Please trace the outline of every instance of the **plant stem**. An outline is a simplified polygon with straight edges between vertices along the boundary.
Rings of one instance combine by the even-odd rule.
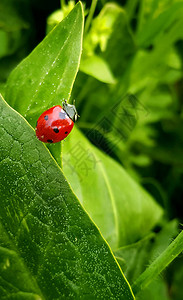
[[[63,9],[65,5],[65,0],[61,0],[61,8]]]
[[[127,12],[128,19],[131,20],[132,17],[134,16],[136,7],[138,3],[138,0],[128,0],[126,5],[125,8]]]
[[[137,294],[147,286],[148,286],[151,281],[159,274],[183,251],[183,230],[168,247],[148,268],[142,273],[134,283],[132,286],[132,289],[135,295]]]
[[[85,30],[84,33],[86,34],[89,28],[94,14],[97,3],[97,0],[92,0],[92,3],[90,9],[89,14],[87,18],[85,26]]]

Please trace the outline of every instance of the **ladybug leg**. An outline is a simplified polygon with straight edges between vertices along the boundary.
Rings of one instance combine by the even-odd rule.
[[[75,102],[76,102],[74,98],[73,103],[74,107],[75,106]],[[79,117],[81,116],[77,114],[77,117]]]

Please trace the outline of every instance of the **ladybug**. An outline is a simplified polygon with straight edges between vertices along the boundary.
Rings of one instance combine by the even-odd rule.
[[[71,131],[74,125],[74,123],[77,119],[78,118],[78,114],[74,105],[68,104],[66,101],[62,103],[62,107],[59,105],[53,107],[47,110],[41,114],[37,121],[35,131],[36,129],[36,135],[39,140],[45,143],[56,143],[66,138]]]

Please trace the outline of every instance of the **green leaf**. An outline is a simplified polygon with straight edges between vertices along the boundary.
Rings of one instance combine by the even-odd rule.
[[[117,264],[109,248],[71,190],[61,170],[50,155],[46,147],[36,139],[34,131],[24,119],[7,105],[1,97],[0,106],[0,176],[0,191],[1,195],[0,218],[2,225],[0,233],[1,245],[0,249],[1,261],[0,287],[5,295],[5,299],[17,299],[17,290],[19,299],[103,299],[122,299],[127,300],[134,299],[128,284]],[[22,280],[23,274],[27,284]],[[20,271],[20,277],[16,276]]]
[[[120,248],[115,251],[115,255],[120,265],[124,271],[124,273],[129,282],[132,283],[138,278],[145,269],[148,266],[168,247],[171,241],[178,233],[178,221],[173,219],[170,223],[165,223],[162,229],[157,233],[152,233],[143,239],[133,244]],[[151,299],[164,300],[169,299],[167,286],[161,275],[157,280],[152,281],[150,285],[141,291],[139,295],[139,299]]]
[[[116,80],[113,75],[106,61],[102,58],[96,55],[86,57],[82,58],[80,66],[80,70],[85,73],[92,76],[100,81],[107,83],[113,84],[116,83]]]
[[[183,21],[179,14],[183,11],[183,3],[182,5],[182,9],[178,10],[175,16],[176,17],[173,24],[169,28],[165,30],[165,32],[161,31],[159,35],[157,36],[155,40],[152,40],[153,45],[152,50],[149,51],[139,50],[133,62],[131,70],[131,74],[130,78],[131,84],[130,88],[131,92],[135,93],[152,84],[151,80],[159,82],[157,83],[163,82],[167,82],[167,73],[170,73],[171,67],[167,68],[170,63],[171,59],[172,47],[175,52],[174,45],[179,39],[182,39],[183,35],[182,31]],[[179,2],[175,4],[180,4]],[[144,34],[141,35],[144,37]],[[143,75],[146,74],[146,76]]]
[[[159,255],[161,253],[168,247],[171,241],[178,233],[178,220],[173,220],[170,222],[165,224],[158,234],[153,233],[155,232],[149,234],[149,235],[137,242],[117,249],[114,253],[120,265],[124,271],[125,275],[130,283],[133,283],[140,275],[145,270],[146,266],[151,264]]]
[[[149,235],[135,243],[122,247],[116,250],[114,253],[120,265],[124,271],[125,272],[125,276],[128,278],[129,282],[133,283],[136,278],[145,270],[145,266],[150,263],[149,262],[151,256],[153,244],[153,242],[152,242],[155,238],[155,233],[150,233]]]
[[[133,284],[133,290],[135,294],[139,293],[147,287],[164,269],[183,251],[183,231],[181,231],[171,244],[154,260],[151,264],[137,279]]]
[[[74,191],[89,214],[101,231],[105,238],[109,243],[113,250],[121,246],[135,241],[145,236],[158,221],[162,214],[162,209],[145,190],[142,189],[126,172],[119,164],[96,148],[75,128],[72,133],[63,146],[63,170],[71,185]]]
[[[44,299],[40,290],[30,273],[27,269],[25,264],[22,260],[15,246],[10,239],[6,231],[0,223],[0,285],[1,299],[13,299],[11,300],[18,299],[24,299],[37,300]]]
[[[150,16],[143,25],[139,31],[137,35],[137,39],[138,43],[141,47],[146,47],[158,39],[158,37],[165,33],[165,32],[170,30],[170,28],[174,26],[177,21],[181,18],[183,10],[183,4],[181,0],[180,2],[176,2],[169,5],[167,7],[163,12],[161,10],[162,8],[154,13],[154,16]],[[148,12],[144,12],[145,15]]]
[[[21,62],[15,70],[11,74],[7,83],[6,96],[7,102],[27,119],[31,125],[35,126],[36,120],[42,112],[52,106],[60,104],[65,99],[69,99],[73,84],[78,70],[82,45],[83,23],[83,12],[81,2],[79,2],[65,19],[52,30],[46,37],[33,51],[26,59]]]
[[[151,284],[137,296],[141,300],[155,300],[153,299],[160,300],[169,300],[174,298],[170,298],[168,289],[167,284],[167,283],[164,278],[158,277],[158,280],[151,282]]]

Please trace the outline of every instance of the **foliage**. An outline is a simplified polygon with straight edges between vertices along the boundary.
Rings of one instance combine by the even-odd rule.
[[[183,25],[183,0],[159,1],[95,1],[87,2],[61,1],[61,9],[55,1],[42,1],[14,0],[8,1],[2,0],[0,6],[0,91],[4,98],[0,96],[0,192],[1,196],[0,217],[0,278],[1,299],[134,299],[134,294],[137,299],[178,300],[182,298],[182,257],[178,256],[183,249],[183,238],[179,227],[183,217],[182,211],[183,143],[182,99]],[[65,99],[71,102],[75,99],[80,118],[72,132],[64,142],[51,145],[44,145],[36,139],[33,129],[40,114],[50,107],[61,103]]]

